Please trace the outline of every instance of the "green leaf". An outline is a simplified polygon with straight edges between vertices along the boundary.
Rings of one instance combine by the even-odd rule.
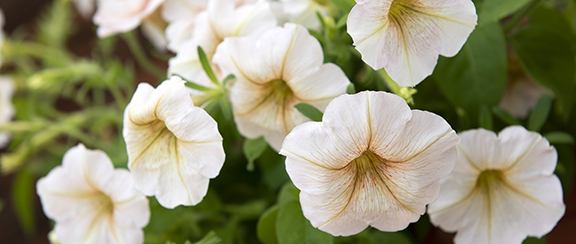
[[[547,238],[543,237],[540,239],[533,237],[529,237],[527,238],[521,243],[526,244],[546,244],[546,239]]]
[[[197,50],[199,58],[199,59],[204,70],[212,82],[218,86],[220,86],[220,85],[212,69],[209,61],[206,55],[201,46],[198,46]]]
[[[323,113],[315,107],[309,104],[303,103],[299,103],[294,106],[295,108],[307,117],[311,119],[313,121],[319,122],[323,120],[322,119]]]
[[[232,118],[233,114],[231,104],[227,96],[223,94],[220,98],[219,101],[220,108],[223,114],[225,119],[228,121]]]
[[[576,37],[572,31],[570,25],[562,15],[556,11],[543,7],[538,7],[530,16],[530,24],[527,26],[518,30],[518,33],[511,38],[511,43],[525,70],[537,81],[544,86],[550,88],[555,94],[557,112],[567,118],[571,108],[575,89],[576,65],[575,57],[576,53],[574,46],[576,42]]]
[[[213,231],[210,231],[204,238],[199,241],[194,243],[195,244],[218,244],[222,243],[222,239],[216,235],[217,234]],[[185,244],[191,243],[188,241]]]
[[[455,106],[463,108],[470,115],[477,116],[481,105],[485,104],[490,107],[498,104],[502,96],[506,86],[507,76],[506,44],[503,32],[499,24],[493,23],[475,29],[470,36],[467,42],[463,47],[459,54],[452,58],[447,58],[441,57],[435,70],[433,76],[442,91],[450,102]]]
[[[346,25],[347,23],[348,13],[346,14],[339,19],[336,24],[336,28],[340,28]]]
[[[33,177],[31,173],[27,171],[21,171],[16,177],[13,184],[12,193],[12,205],[14,206],[17,217],[24,232],[27,236],[32,236],[35,232],[35,219],[34,214],[33,195],[35,192],[34,181]]]
[[[512,116],[506,111],[497,107],[493,107],[492,110],[492,111],[496,117],[497,117],[504,122],[509,125],[519,125],[522,123]]]
[[[380,243],[407,244],[411,244],[410,240],[404,233],[400,232],[382,232],[378,231],[376,232],[372,232],[369,237],[372,242],[375,243]]]
[[[328,0],[337,7],[344,13],[349,13],[352,8],[356,4],[355,1],[351,0]]]
[[[482,105],[480,111],[479,119],[479,123],[480,127],[484,128],[488,130],[492,130],[493,128],[493,122],[492,115],[488,106],[484,105]]]
[[[185,81],[185,86],[187,86],[193,89],[201,91],[208,91],[213,89],[211,88],[209,88],[195,83],[191,81],[187,81],[186,83]]]
[[[356,92],[355,85],[352,83],[350,83],[347,88],[346,93],[349,94],[355,94]]]
[[[565,132],[559,131],[552,131],[554,132],[549,132],[543,135],[551,144],[574,144],[575,140],[574,140],[573,136]]]
[[[249,171],[253,171],[254,169],[254,161],[260,157],[264,152],[268,146],[268,144],[263,137],[260,137],[256,139],[246,139],[244,142],[243,147],[243,151],[245,156],[248,161],[247,170]]]
[[[550,96],[546,95],[542,95],[536,104],[529,117],[528,122],[527,129],[533,131],[539,131],[545,122],[548,117],[551,107],[552,100],[551,100]]]
[[[225,87],[228,81],[229,81],[235,78],[236,77],[232,74],[230,74],[224,78],[222,82],[222,85]]]
[[[276,222],[279,210],[279,205],[274,205],[261,215],[258,222],[257,227],[257,234],[260,241],[265,244],[278,244],[276,232]]]
[[[525,5],[531,1],[529,0],[485,0],[479,13],[479,23],[482,24],[486,23],[495,22],[515,12]]]
[[[294,202],[299,200],[299,193],[300,191],[295,187],[291,181],[285,183],[279,193],[278,198],[278,204],[282,206],[283,205],[290,202]]]
[[[313,227],[307,219],[303,215],[299,202],[293,201],[281,206],[279,210],[276,222],[276,236],[277,234],[279,244],[330,244],[334,242],[334,238],[330,234],[323,232],[318,229]]]

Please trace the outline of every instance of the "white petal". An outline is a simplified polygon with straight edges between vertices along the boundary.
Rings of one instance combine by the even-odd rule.
[[[96,1],[94,0],[74,0],[73,3],[79,14],[85,19],[89,19],[94,12],[95,8]]]
[[[142,23],[142,32],[145,37],[150,41],[157,50],[161,51],[165,51],[168,43],[164,35],[164,29],[156,23],[150,20],[146,19],[144,19]]]
[[[125,113],[125,121],[124,136],[127,144],[129,159],[129,167],[138,189],[147,195],[156,195],[160,203],[167,208],[173,208],[180,204],[187,205],[194,205],[200,202],[206,193],[209,179],[217,176],[224,161],[224,152],[222,146],[222,138],[218,132],[216,122],[203,110],[194,106],[180,78],[174,77],[164,82],[154,92],[143,90],[143,95],[138,94],[141,88],[139,87]],[[144,96],[148,96],[150,101],[146,102],[140,99]],[[149,85],[140,85],[145,89]]]
[[[171,22],[178,20],[189,19],[194,19],[195,15],[206,9],[207,5],[207,1],[203,0],[166,0],[162,7],[162,16],[166,21]]]
[[[395,7],[400,9],[389,13],[391,1],[369,1],[357,4],[350,13],[348,20],[348,31],[354,40],[354,44],[361,54],[364,61],[375,69],[385,68],[392,79],[402,86],[415,86],[427,76],[431,74],[436,64],[438,55],[453,56],[460,50],[476,24],[475,8],[471,1],[463,0],[455,0],[451,1],[436,1],[405,3],[410,6]]]
[[[298,80],[291,80],[290,86],[297,97],[308,103],[316,105],[318,101],[323,104],[322,109],[323,111],[329,102],[336,97],[345,93],[350,82],[345,74],[340,67],[331,63],[320,65],[320,68],[309,75]]]
[[[93,22],[99,26],[97,31],[98,37],[103,38],[118,33],[130,31],[138,26],[144,18],[151,14],[162,4],[164,0],[152,0],[148,1],[144,0],[102,0],[97,1],[98,5],[97,10],[93,18]]]

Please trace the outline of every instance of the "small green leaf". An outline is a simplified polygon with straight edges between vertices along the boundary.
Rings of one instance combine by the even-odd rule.
[[[543,237],[540,239],[533,237],[529,237],[527,238],[521,243],[526,244],[546,244],[546,239],[547,238]]]
[[[550,96],[546,95],[544,95],[540,97],[540,98],[529,116],[527,128],[532,131],[539,131],[545,122],[548,117],[551,107],[552,100],[551,100]]]
[[[493,128],[493,124],[492,113],[491,113],[489,108],[485,105],[482,105],[480,110],[479,121],[480,127],[484,128],[488,130],[492,130]]]
[[[565,132],[559,131],[552,131],[554,132],[549,132],[543,135],[551,144],[574,144],[575,140],[574,140],[573,136]]]
[[[21,171],[16,177],[13,184],[12,193],[12,199],[14,208],[23,230],[26,235],[29,236],[33,235],[35,232],[35,222],[33,200],[33,195],[35,191],[33,175],[27,171]]]
[[[246,139],[244,142],[243,147],[243,151],[245,156],[248,161],[247,170],[249,171],[253,171],[254,169],[254,161],[260,157],[264,152],[268,146],[268,144],[263,137],[258,137],[260,138],[252,139]]]
[[[334,240],[333,236],[318,229],[313,227],[307,219],[303,215],[300,204],[296,201],[292,201],[280,207],[276,222],[276,236],[277,234],[279,244],[332,244]]]
[[[346,14],[340,18],[337,22],[336,27],[339,28],[340,28],[346,25],[347,23],[348,14]]]
[[[279,210],[279,205],[274,205],[263,213],[260,217],[257,226],[257,234],[260,241],[265,244],[278,244],[276,232],[276,222]]]
[[[347,88],[346,93],[349,94],[355,94],[356,92],[355,85],[352,83],[350,83]]]
[[[231,80],[235,78],[236,77],[232,74],[230,74],[224,78],[222,82],[223,86],[225,87],[227,83]]]
[[[323,120],[322,119],[323,113],[315,107],[309,104],[303,103],[299,103],[294,106],[295,108],[307,117],[311,119],[313,121],[319,122]]]
[[[233,114],[230,101],[228,99],[226,95],[222,95],[219,100],[220,100],[219,103],[220,107],[225,119],[228,121],[232,118]]]
[[[485,0],[483,4],[479,13],[479,23],[484,24],[484,23],[495,22],[502,18],[507,16],[515,12],[527,4],[531,0]]]
[[[349,13],[353,6],[356,4],[354,0],[328,0],[337,7],[344,13]]]
[[[218,86],[220,86],[220,85],[212,69],[208,59],[206,55],[201,46],[198,46],[197,50],[198,52],[199,59],[204,70],[212,82]]]
[[[222,243],[222,239],[219,237],[217,235],[214,231],[210,231],[204,238],[199,241],[194,243],[195,244],[218,244]],[[189,244],[190,242],[188,241],[184,244]]]
[[[506,111],[497,107],[493,107],[492,110],[493,114],[501,120],[509,125],[519,125],[522,123],[519,121],[511,115]]]
[[[299,200],[299,193],[300,191],[295,187],[291,181],[287,181],[282,187],[282,188],[279,193],[277,203],[281,206],[287,203],[297,201]]]
[[[201,91],[208,91],[213,89],[211,88],[209,88],[195,83],[191,81],[187,81],[186,83],[185,81],[185,86],[187,86],[193,89]]]

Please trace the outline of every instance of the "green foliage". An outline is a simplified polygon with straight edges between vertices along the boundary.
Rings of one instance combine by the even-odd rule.
[[[459,53],[454,58],[447,58],[441,57],[433,75],[440,89],[448,99],[455,106],[460,107],[467,111],[468,115],[476,117],[480,108],[484,104],[490,107],[498,104],[505,89],[507,77],[506,44],[504,34],[500,26],[496,23],[476,27]]]
[[[13,184],[12,189],[12,205],[15,209],[19,222],[26,235],[30,236],[34,234],[36,230],[35,221],[35,213],[32,199],[33,199],[35,193],[35,189],[33,176],[30,172],[26,171],[21,171],[16,177]]]
[[[323,120],[322,119],[323,113],[315,107],[309,104],[303,103],[298,103],[300,104],[296,104],[294,107],[304,115],[313,121],[319,122]]]
[[[482,24],[493,22],[495,22],[515,12],[531,1],[529,0],[485,0],[482,5],[482,7],[479,13],[479,23]]]
[[[548,117],[550,111],[551,105],[552,102],[550,97],[547,95],[543,95],[538,101],[532,111],[528,120],[528,124],[527,129],[530,130],[535,131],[539,131]]]
[[[260,157],[268,147],[268,145],[266,141],[265,141],[263,137],[258,137],[260,138],[252,139],[246,139],[243,146],[243,151],[245,156],[248,161],[247,170],[249,171],[253,171],[254,169],[254,161]]]
[[[573,100],[573,95],[575,91],[576,63],[575,61],[576,51],[574,44],[576,41],[576,37],[572,31],[570,26],[563,16],[555,11],[541,6],[530,15],[530,24],[519,29],[517,34],[511,37],[511,42],[514,49],[525,69],[534,79],[544,86],[549,88],[555,93],[557,101],[556,106],[557,112],[566,119],[569,115]]]

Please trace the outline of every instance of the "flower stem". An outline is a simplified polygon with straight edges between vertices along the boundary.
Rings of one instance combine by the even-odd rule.
[[[134,31],[130,31],[132,32],[124,33],[122,36],[125,41],[128,45],[131,52],[136,60],[140,66],[150,73],[154,75],[159,79],[163,79],[166,77],[166,73],[160,69],[149,60],[136,38]]]
[[[504,28],[505,32],[508,32],[518,25],[518,24],[521,20],[532,12],[543,0],[532,0],[529,4],[516,13],[513,18]]]

